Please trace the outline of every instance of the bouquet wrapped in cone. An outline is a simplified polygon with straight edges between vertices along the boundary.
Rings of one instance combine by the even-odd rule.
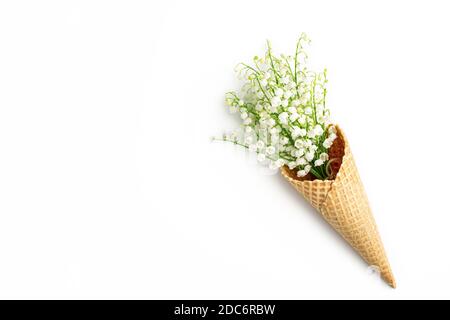
[[[233,143],[256,153],[258,161],[274,170],[280,169],[282,175],[362,257],[370,265],[376,267],[385,281],[394,288],[395,281],[361,181],[346,137],[340,127],[331,122],[330,113],[326,105],[326,70],[317,74],[307,68],[307,57],[304,47],[310,41],[303,33],[297,43],[294,55],[274,56],[269,42],[266,54],[262,57],[254,56],[252,65],[242,63],[237,66],[238,75],[244,83],[240,91],[227,93],[226,101],[231,113],[239,113],[243,125],[230,134],[225,134],[219,140]]]

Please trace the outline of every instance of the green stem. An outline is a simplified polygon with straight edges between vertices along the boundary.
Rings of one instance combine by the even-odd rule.
[[[323,176],[322,175],[319,170],[318,172],[315,168],[311,168],[310,172],[317,178],[323,180],[325,180],[325,177]]]
[[[273,71],[275,76],[275,80],[278,85],[279,82],[279,75],[274,66],[273,60],[271,52],[271,46],[269,41],[267,39],[268,52],[269,58],[271,65]]]

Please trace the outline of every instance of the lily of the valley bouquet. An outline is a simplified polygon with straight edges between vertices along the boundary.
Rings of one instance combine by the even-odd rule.
[[[328,223],[372,266],[376,266],[387,283],[395,288],[395,281],[374,220],[347,140],[341,128],[331,122],[329,110],[326,105],[327,85],[326,70],[319,73],[309,70],[307,66],[307,55],[303,47],[310,42],[304,33],[297,42],[294,55],[274,55],[269,42],[264,57],[254,56],[252,64],[240,63],[236,69],[243,83],[240,92],[227,92],[226,101],[230,111],[238,114],[242,122],[242,127],[230,134],[225,134],[220,140],[233,143],[256,153],[258,161],[274,169],[280,168],[284,178],[318,210]]]

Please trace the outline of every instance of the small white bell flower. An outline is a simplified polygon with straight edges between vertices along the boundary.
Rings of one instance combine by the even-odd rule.
[[[297,176],[299,177],[303,177],[307,175],[307,172],[304,170],[301,170],[297,171]]]
[[[272,106],[275,107],[279,106],[281,104],[281,100],[279,96],[276,96],[272,98],[271,103]]]
[[[328,138],[323,142],[323,146],[327,149],[331,147],[332,143],[332,141]]]
[[[282,159],[277,159],[275,162],[275,164],[277,168],[281,168],[285,163],[286,162]]]
[[[324,132],[322,126],[318,124],[318,126],[317,124],[314,128],[315,135],[318,136],[322,135]]]
[[[307,152],[305,155],[306,160],[309,162],[311,162],[314,158],[314,153],[312,152]]]
[[[279,115],[279,119],[282,124],[287,124],[288,122],[288,118],[289,116],[287,112],[284,112]]]
[[[320,159],[323,161],[327,161],[329,158],[328,154],[326,153],[321,153],[320,155]]]
[[[276,150],[274,146],[268,146],[266,149],[266,154],[268,155],[272,155],[274,154]]]
[[[284,92],[283,91],[281,88],[277,88],[275,91],[275,95],[279,97],[283,95]]]
[[[297,108],[293,106],[292,106],[288,108],[288,112],[290,112],[292,114],[297,114]]]
[[[307,164],[307,162],[305,158],[303,157],[301,157],[297,159],[296,162],[298,165],[302,165],[302,166]]]
[[[289,169],[291,170],[295,168],[297,166],[295,162],[291,161],[293,162],[289,162],[288,165]]]
[[[294,114],[291,114],[289,118],[291,122],[295,122],[298,118],[300,116],[296,113],[292,113]]]

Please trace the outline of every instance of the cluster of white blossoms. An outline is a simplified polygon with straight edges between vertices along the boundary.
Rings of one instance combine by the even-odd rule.
[[[241,129],[231,134],[225,134],[221,140],[231,142],[244,147],[257,154],[258,161],[268,164],[273,169],[287,165],[291,170],[296,171],[298,177],[303,177],[310,173],[319,179],[327,179],[329,175],[329,163],[328,150],[337,137],[335,128],[330,122],[329,111],[326,107],[325,102],[327,92],[325,86],[327,82],[326,70],[320,73],[316,73],[306,69],[307,56],[303,46],[310,42],[304,33],[297,42],[295,56],[274,56],[269,42],[265,57],[254,57],[252,66],[245,64],[239,64],[237,72],[244,83],[240,92],[229,92],[226,96],[227,105],[232,113],[239,113],[242,123]]]

